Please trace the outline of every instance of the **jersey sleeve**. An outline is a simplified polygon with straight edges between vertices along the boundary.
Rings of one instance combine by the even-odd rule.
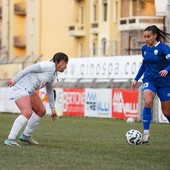
[[[35,72],[38,73],[42,72],[42,70],[39,63],[35,63],[37,64],[34,64],[30,66],[27,67],[17,74],[14,78],[16,81],[20,80],[20,79],[26,75],[26,74]]]
[[[169,73],[170,71],[170,55],[169,53],[169,57],[166,57],[169,63],[169,66],[164,69],[167,70]]]
[[[170,58],[170,47],[168,45],[164,44],[162,49],[162,53],[167,59],[169,55]]]
[[[145,71],[145,66],[143,62],[134,80],[138,81],[141,77]]]
[[[167,70],[169,73],[170,69],[170,47],[168,45],[164,44],[163,52],[162,52],[165,57],[168,61],[169,62],[169,66],[164,69]]]
[[[45,72],[54,72],[55,67],[54,64],[55,66],[54,62],[48,61],[42,61],[44,62],[40,62],[40,66],[42,71]]]
[[[52,80],[46,87],[47,97],[48,95],[49,106],[52,112],[55,108],[54,97],[53,86],[54,80]]]

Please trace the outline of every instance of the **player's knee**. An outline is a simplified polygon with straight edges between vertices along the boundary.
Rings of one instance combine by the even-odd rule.
[[[39,109],[39,110],[36,114],[40,116],[41,117],[43,117],[46,113],[46,109],[44,108],[43,108]]]
[[[22,111],[22,113],[21,114],[28,119],[31,117],[32,113],[32,111],[28,112],[30,111]]]

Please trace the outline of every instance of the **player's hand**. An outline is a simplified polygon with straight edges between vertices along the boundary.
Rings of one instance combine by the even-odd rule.
[[[57,117],[57,115],[55,111],[52,111],[51,119],[54,121]]]
[[[163,77],[167,77],[165,76],[169,73],[168,72],[167,70],[162,70],[158,73]]]
[[[7,83],[8,87],[9,85],[10,87],[15,85],[16,83],[15,79],[12,79],[8,81]]]
[[[137,82],[135,79],[131,84],[131,89],[134,90],[136,88]]]

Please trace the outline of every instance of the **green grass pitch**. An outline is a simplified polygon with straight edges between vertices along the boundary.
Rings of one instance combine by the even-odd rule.
[[[17,141],[22,147],[8,147],[3,145],[3,143],[8,134],[14,120],[19,115],[0,113],[0,170],[152,170],[170,170],[170,128],[169,124],[165,124],[151,123],[151,136],[149,144],[129,145],[125,142],[125,133],[132,128],[136,129],[142,132],[142,123],[140,122],[129,124],[124,120],[119,120],[96,118],[70,117],[63,117],[53,122],[51,121],[50,116],[46,115],[42,120],[36,130],[33,137],[41,144],[37,146],[33,146],[25,143],[21,143],[17,138]]]

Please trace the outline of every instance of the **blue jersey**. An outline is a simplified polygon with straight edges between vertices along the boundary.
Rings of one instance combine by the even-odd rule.
[[[143,82],[152,82],[154,85],[159,86],[170,86],[170,47],[167,45],[160,42],[159,42],[153,47],[148,46],[150,45],[144,45],[142,48],[142,54],[143,58],[142,69],[139,70],[140,74],[137,75],[140,76],[144,73]],[[158,73],[162,70],[167,70],[168,72],[167,76],[165,77],[163,77]],[[139,78],[138,76],[137,80]]]

